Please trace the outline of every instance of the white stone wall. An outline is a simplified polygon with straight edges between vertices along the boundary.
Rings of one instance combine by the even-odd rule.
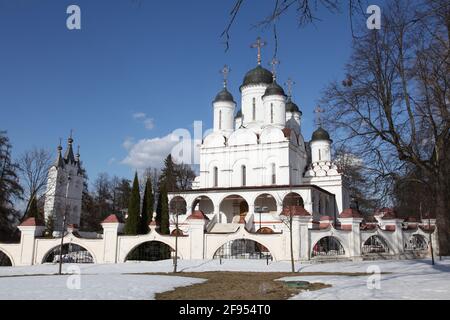
[[[295,260],[300,261],[316,260],[312,255],[313,248],[322,238],[331,237],[337,239],[345,251],[342,256],[318,257],[324,259],[344,258],[358,260],[371,257],[362,254],[362,248],[365,242],[372,236],[376,235],[382,238],[389,247],[389,252],[378,255],[384,258],[406,258],[415,256],[404,250],[404,245],[413,235],[419,235],[429,245],[429,235],[418,228],[414,230],[406,230],[401,228],[402,224],[400,220],[395,221],[396,227],[395,231],[388,231],[377,228],[368,231],[360,230],[359,225],[362,219],[358,218],[351,218],[339,219],[342,225],[352,226],[350,229],[335,229],[332,225],[325,229],[311,228],[311,217],[294,217],[292,230]],[[185,236],[178,237],[178,254],[181,259],[212,259],[219,248],[230,241],[241,239],[247,239],[255,241],[268,248],[275,261],[290,260],[290,230],[287,223],[280,224],[280,229],[273,234],[258,234],[247,231],[243,224],[234,232],[223,234],[204,233],[207,221],[192,219],[185,220],[187,231]],[[77,237],[70,232],[64,237],[64,243],[76,244],[86,249],[92,256],[95,263],[122,263],[126,261],[126,257],[133,249],[146,242],[155,241],[164,243],[175,248],[175,236],[161,235],[155,230],[155,226],[151,226],[149,233],[145,235],[131,236],[118,235],[123,226],[118,223],[104,223],[104,239],[85,239]],[[22,266],[42,264],[49,252],[59,246],[61,240],[57,238],[49,239],[39,238],[43,231],[43,227],[27,226],[20,226],[21,234],[21,242],[17,244],[0,244],[0,251],[10,258],[13,266]],[[438,251],[438,243],[437,232],[433,232],[432,237],[433,245]],[[426,226],[428,221],[421,224]]]

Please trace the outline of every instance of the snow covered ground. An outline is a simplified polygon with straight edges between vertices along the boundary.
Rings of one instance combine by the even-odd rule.
[[[414,299],[422,300],[433,299],[450,299],[450,258],[441,261],[437,260],[433,267],[430,260],[375,261],[370,261],[355,263],[350,262],[346,263],[313,265],[302,267],[301,272],[328,272],[332,271],[347,272],[367,272],[371,274],[376,270],[391,273],[378,276],[368,276],[301,276],[282,278],[289,281],[298,280],[331,284],[332,287],[321,290],[301,293],[293,298],[300,300],[306,299],[345,300],[366,300]]]
[[[165,261],[108,265],[78,265],[81,276],[77,278],[72,276],[55,276],[58,270],[58,265],[43,265],[27,267],[0,267],[0,299],[152,299],[156,293],[172,290],[177,287],[199,283],[205,280],[178,276],[145,275],[141,273],[172,272],[172,260]],[[301,272],[368,272],[368,267],[377,268],[382,272],[389,272],[393,274],[381,274],[380,289],[371,290],[366,287],[369,276],[352,277],[348,276],[298,276],[285,278],[281,280],[300,280],[332,284],[331,288],[298,294],[294,299],[450,299],[450,257],[438,262],[436,266],[431,266],[430,260],[379,261],[330,263],[324,264],[297,264],[296,268]],[[282,272],[290,271],[290,262],[271,262],[267,266],[266,261],[250,260],[224,260],[222,265],[217,261],[186,261],[179,261],[179,270],[186,272],[221,271]],[[67,282],[75,287],[79,278],[80,289],[68,289]],[[68,272],[67,268],[71,265],[64,265],[63,271]]]

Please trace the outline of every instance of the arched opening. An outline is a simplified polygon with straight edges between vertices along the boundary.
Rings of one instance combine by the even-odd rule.
[[[158,241],[150,241],[141,244],[134,248],[126,257],[125,261],[156,261],[165,260],[173,258],[174,254],[174,250],[168,245],[162,242]]]
[[[81,246],[76,244],[70,243],[63,244],[62,251],[60,246],[58,246],[49,251],[43,259],[43,263],[59,263],[62,259],[62,263],[66,263],[87,264],[94,263],[93,257],[88,250]]]
[[[200,196],[195,199],[192,205],[192,208],[195,210],[199,210],[203,212],[203,213],[207,215],[215,213],[214,212],[214,204],[212,200],[209,197],[205,196]]]
[[[263,213],[276,213],[277,209],[277,204],[275,199],[272,195],[268,194],[260,194],[255,200],[254,204],[255,208],[255,212],[260,210]]]
[[[213,259],[272,259],[272,255],[266,247],[259,243],[255,241],[248,239],[236,239],[228,242],[220,247],[215,253]]]
[[[303,198],[298,194],[293,192],[286,195],[283,200],[283,207],[296,206],[304,207],[304,203]]]
[[[0,267],[8,267],[12,266],[12,262],[10,258],[3,252],[0,249]]]
[[[274,110],[273,103],[271,103],[271,108],[270,119],[270,123],[273,124],[274,122]]]
[[[275,185],[277,180],[276,165],[277,164],[273,163],[271,165],[271,184],[274,185]]]
[[[247,216],[249,209],[248,204],[245,199],[238,195],[230,195],[223,200],[220,205],[220,210],[226,217],[228,223],[237,223]]]
[[[215,167],[213,169],[213,187],[218,187],[218,169],[219,168]]]
[[[241,167],[241,184],[242,186],[246,186],[247,182],[247,176],[246,167],[247,166],[243,165]]]
[[[389,248],[386,241],[381,237],[377,235],[373,235],[364,242],[362,249],[362,253],[365,254],[372,254],[389,253]]]
[[[407,240],[404,247],[406,251],[424,251],[428,250],[428,244],[424,236],[418,234],[414,234]]]
[[[170,214],[172,214],[185,215],[187,210],[187,205],[185,199],[179,196],[176,196],[170,201],[169,206]]]
[[[327,236],[321,239],[314,245],[312,253],[312,257],[335,256],[341,256],[345,255],[345,251],[342,245],[339,240],[332,236]]]

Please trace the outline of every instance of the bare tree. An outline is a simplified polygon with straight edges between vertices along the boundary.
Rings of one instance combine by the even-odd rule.
[[[354,41],[353,55],[347,69],[351,82],[346,81],[342,84],[334,82],[327,88],[323,100],[328,107],[328,115],[330,126],[334,129],[336,137],[342,137],[339,142],[350,146],[371,167],[373,180],[386,184],[389,180],[395,182],[399,175],[403,175],[409,163],[421,170],[425,178],[417,181],[425,184],[433,195],[437,220],[441,252],[450,253],[450,206],[447,197],[449,185],[450,115],[450,52],[449,48],[450,30],[450,4],[443,0],[436,0],[412,4],[408,1],[390,1],[384,10],[382,30],[369,30],[360,38]]]
[[[349,0],[345,6],[340,0],[272,0],[271,7],[266,16],[258,18],[260,20],[253,23],[253,27],[263,29],[272,27],[275,46],[274,56],[277,56],[278,40],[278,34],[276,24],[282,17],[287,16],[290,12],[294,11],[296,21],[299,27],[307,25],[319,20],[318,11],[324,9],[330,12],[335,13],[339,12],[344,9],[348,10],[353,35],[353,23],[352,18],[355,12],[364,12],[362,5],[363,0]],[[231,30],[236,21],[239,14],[247,1],[243,0],[235,0],[232,9],[229,14],[229,20],[220,37],[224,40],[226,50],[229,50],[231,34]],[[262,6],[259,2],[257,5]]]
[[[22,183],[21,183],[25,191],[25,198],[27,202],[25,213],[26,214],[33,198],[37,199],[43,195],[47,184],[48,172],[52,164],[52,156],[51,152],[45,149],[35,147],[30,150],[24,152],[17,161],[19,168],[19,177]]]

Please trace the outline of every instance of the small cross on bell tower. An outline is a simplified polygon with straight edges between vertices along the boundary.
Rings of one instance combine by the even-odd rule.
[[[255,40],[257,41],[251,45],[251,48],[256,48],[257,50],[257,61],[258,65],[261,65],[261,48],[267,45],[267,43],[259,37]]]
[[[288,97],[291,98],[292,98],[292,94],[293,86],[297,83],[290,78],[289,77],[285,84],[287,86],[288,92]]]
[[[220,72],[223,76],[223,84],[224,88],[227,88],[228,82],[228,77],[231,70],[228,65],[225,65],[220,71]]]
[[[271,64],[272,68],[273,79],[275,83],[277,77],[276,74],[277,69],[276,71],[277,66],[280,64],[280,61],[278,60],[274,57],[269,64],[270,66]]]
[[[326,111],[318,105],[315,109],[314,111],[315,115],[315,120],[316,124],[318,127],[322,127],[323,125],[323,113]]]

